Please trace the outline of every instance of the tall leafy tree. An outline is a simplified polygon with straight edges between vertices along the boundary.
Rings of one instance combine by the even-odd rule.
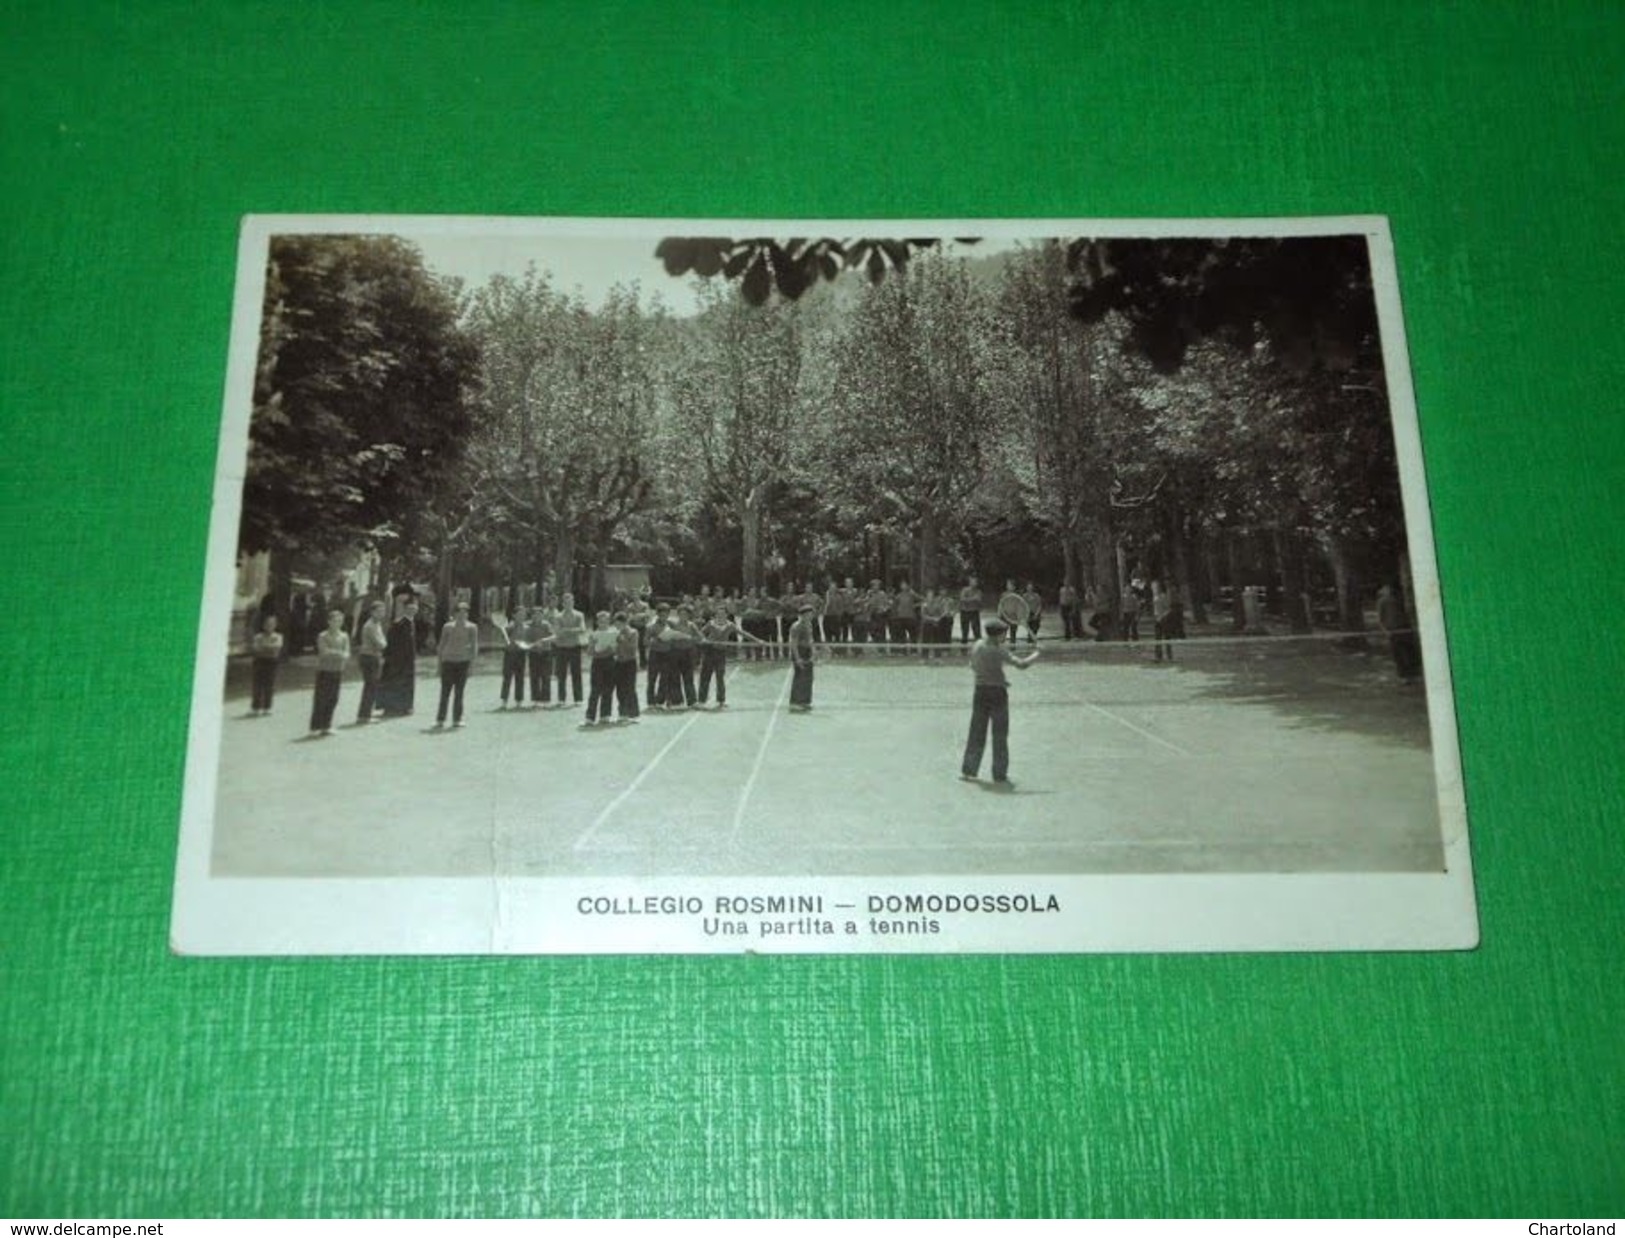
[[[460,326],[454,289],[428,274],[415,247],[397,238],[339,235],[274,237],[270,249],[239,540],[242,551],[271,550],[285,569],[291,557],[328,552],[394,532],[429,497],[460,456],[470,427],[472,394],[478,377],[478,345]]]
[[[799,306],[778,302],[751,307],[734,288],[711,284],[701,290],[701,311],[685,329],[682,349],[672,368],[673,427],[680,450],[704,479],[706,498],[722,510],[741,533],[744,588],[762,585],[762,531],[768,503],[789,478],[795,457],[798,418],[804,415],[800,394],[805,343]]]
[[[470,449],[476,465],[475,482],[492,506],[496,524],[527,536],[540,576],[550,547],[551,570],[560,591],[571,587],[578,554],[584,549],[602,551],[624,521],[653,507],[655,473],[652,456],[660,415],[660,385],[653,360],[662,320],[641,306],[635,292],[617,287],[598,312],[554,290],[546,277],[532,270],[521,278],[495,277],[471,297],[466,323],[482,342],[484,365],[478,429]]]
[[[969,502],[984,475],[997,429],[990,416],[989,388],[991,305],[987,292],[970,278],[962,261],[927,254],[909,265],[906,275],[867,288],[850,317],[839,350],[840,363],[827,399],[829,415],[820,419],[825,483],[873,527],[911,532],[917,537],[923,586],[936,586],[943,540],[959,531]]]
[[[1069,245],[1072,310],[1084,322],[1119,313],[1130,323],[1129,345],[1164,375],[1175,375],[1217,346],[1224,366],[1250,387],[1251,425],[1231,427],[1234,452],[1220,469],[1274,473],[1274,484],[1261,488],[1275,511],[1275,530],[1290,604],[1306,593],[1305,544],[1320,546],[1337,578],[1343,626],[1355,631],[1364,625],[1359,603],[1362,573],[1372,569],[1387,577],[1403,576],[1403,516],[1367,244],[1361,235],[1290,238],[1076,240]],[[1307,614],[1296,613],[1295,624],[1307,624]]]
[[[1118,316],[1085,323],[1068,313],[1070,282],[1064,244],[1049,240],[1025,250],[1005,267],[999,291],[997,337],[1000,343],[999,384],[1010,413],[999,420],[1008,429],[1003,441],[1007,462],[1023,488],[1026,505],[1056,532],[1062,545],[1067,580],[1075,585],[1093,581],[1102,611],[1115,615],[1119,602],[1118,541],[1126,515],[1152,502],[1166,481],[1166,471],[1150,449],[1150,414],[1140,398],[1148,368],[1123,348],[1124,325]]]

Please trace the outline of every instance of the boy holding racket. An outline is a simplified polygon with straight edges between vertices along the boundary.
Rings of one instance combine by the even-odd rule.
[[[521,605],[513,622],[492,621],[504,640],[501,689],[499,710],[507,710],[511,688],[516,707],[522,708],[525,700],[525,688],[531,643],[530,634],[530,609]]]
[[[615,666],[620,636],[619,629],[611,624],[611,614],[607,611],[598,611],[595,626],[588,634],[589,664],[589,695],[584,728],[594,727],[601,719],[604,724],[610,723],[614,712],[616,671]]]
[[[712,678],[716,681],[717,709],[726,708],[726,657],[736,629],[719,606],[710,612],[700,630],[702,659],[697,700],[701,706],[707,705]]]
[[[1040,656],[1037,647],[1025,655],[1015,655],[1004,643],[1006,625],[1001,619],[993,619],[986,624],[986,635],[973,646],[970,658],[974,679],[974,688],[971,721],[961,769],[961,779],[974,782],[978,777],[990,724],[993,738],[993,782],[1002,788],[1013,786],[1008,777],[1008,731],[1009,725],[1008,684],[1004,669],[1007,664],[1023,670],[1029,667]]]

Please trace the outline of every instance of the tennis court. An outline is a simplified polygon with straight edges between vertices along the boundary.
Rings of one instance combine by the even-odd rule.
[[[498,710],[499,668],[488,658],[469,681],[467,728],[432,731],[436,685],[425,662],[414,716],[306,739],[309,693],[290,666],[271,717],[251,718],[228,680],[214,854],[216,874],[252,876],[852,875],[1072,872],[1438,871],[1442,856],[1425,702],[1419,689],[1400,689],[1381,647],[1354,653],[1329,640],[1262,639],[1182,642],[1173,664],[1152,662],[1150,646],[1048,642],[1032,669],[1011,672],[1011,790],[957,778],[969,715],[971,676],[960,653],[825,658],[817,664],[813,712],[788,712],[789,667],[781,661],[730,664],[727,709],[645,713],[640,723],[581,730],[582,710]],[[353,717],[359,684],[346,682],[338,718]]]

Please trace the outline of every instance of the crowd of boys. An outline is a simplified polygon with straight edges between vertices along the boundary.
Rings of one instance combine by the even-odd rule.
[[[791,661],[790,710],[811,710],[815,652],[821,645],[837,656],[867,652],[866,645],[881,653],[938,657],[953,644],[956,617],[960,644],[969,654],[974,683],[970,728],[960,776],[977,779],[989,731],[993,741],[993,782],[1008,786],[1008,701],[1004,667],[1026,668],[1037,655],[1017,656],[1005,645],[1005,635],[1036,645],[1045,605],[1035,586],[1008,581],[984,634],[982,589],[974,578],[957,590],[914,591],[906,581],[890,591],[875,579],[863,590],[850,577],[821,591],[806,587],[775,598],[761,589],[725,594],[704,589],[673,604],[655,603],[646,593],[616,597],[613,608],[588,617],[566,593],[556,606],[523,606],[494,625],[502,643],[500,710],[531,708],[580,708],[585,668],[585,728],[637,722],[643,712],[685,710],[709,706],[713,686],[718,710],[726,708],[728,658]],[[393,625],[386,629],[383,602],[372,603],[356,637],[363,686],[356,724],[413,712],[417,615],[415,600],[406,597]],[[463,728],[467,679],[481,652],[480,631],[465,600],[457,602],[435,645],[440,690],[434,729]],[[333,609],[315,642],[317,659],[310,734],[329,737],[353,643],[342,610]],[[253,641],[253,715],[271,713],[277,662],[285,646],[270,615]],[[1064,638],[1081,637],[1084,600],[1068,585],[1059,596]],[[1158,596],[1158,655],[1173,656],[1162,620],[1170,603]]]
[[[939,657],[954,643],[956,619],[961,647],[983,638],[983,591],[974,577],[959,589],[915,591],[906,581],[889,590],[876,578],[863,589],[849,577],[820,591],[808,584],[776,596],[763,589],[726,593],[706,587],[671,604],[657,603],[645,591],[615,596],[613,608],[588,617],[566,593],[557,605],[523,606],[497,627],[502,651],[499,709],[547,708],[587,705],[584,726],[636,721],[644,710],[676,710],[708,705],[714,688],[717,708],[725,708],[728,658],[793,662],[792,709],[810,709],[814,648],[826,647],[839,658],[876,645],[881,653]],[[356,724],[413,713],[415,661],[422,624],[415,598],[403,597],[393,623],[386,627],[384,602],[372,602],[356,633],[346,632],[344,611],[332,609],[314,642],[317,660],[310,726],[311,734],[332,735],[341,678],[355,651],[363,682]],[[434,646],[440,688],[435,727],[463,727],[468,677],[481,652],[481,637],[467,601],[457,601]],[[278,662],[288,651],[274,616],[268,615],[253,641],[253,715],[270,714]],[[1001,605],[1014,595],[1024,601],[1027,640],[1036,641],[1043,611],[1042,599],[1031,583],[1022,591],[1009,581]],[[1067,636],[1082,629],[1065,591],[1060,601]]]

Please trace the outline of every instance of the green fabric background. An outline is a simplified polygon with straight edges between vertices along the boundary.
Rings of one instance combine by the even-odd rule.
[[[6,831],[0,911],[0,1213],[27,1215],[674,1213],[823,1214],[1617,1214],[1625,1210],[1620,725],[1625,239],[1625,7],[1605,3],[613,4],[29,4],[3,17],[3,277],[0,296],[7,697],[0,732]],[[178,961],[166,949],[170,886],[239,216],[252,211],[630,215],[1091,216],[1389,213],[1397,245],[1450,629],[1485,943],[1476,953],[1415,956],[551,959]]]

